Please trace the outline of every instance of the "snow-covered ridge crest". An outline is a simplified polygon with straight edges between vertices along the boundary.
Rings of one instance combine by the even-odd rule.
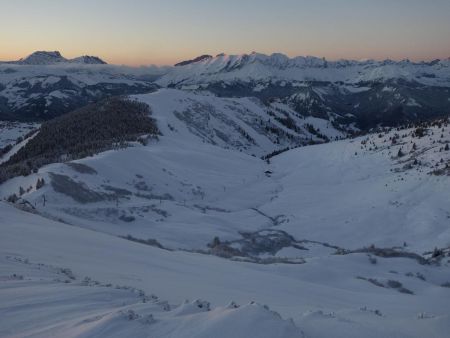
[[[309,56],[296,56],[291,58],[283,53],[273,53],[269,55],[257,52],[253,52],[249,54],[244,53],[242,54],[230,55],[223,53],[219,54],[214,57],[203,55],[190,61],[190,63],[185,65],[194,64],[202,64],[225,63],[231,66],[238,63],[242,64],[259,63],[280,68],[287,67],[304,67],[321,68],[325,67],[336,68],[353,66],[358,65],[397,65],[401,66],[412,65],[426,65],[431,66],[435,65],[448,66],[449,64],[450,58],[442,60],[438,59],[428,62],[424,61],[418,62],[413,62],[408,59],[398,61],[387,59],[379,61],[372,59],[355,60],[349,59],[341,59],[334,61],[330,61],[323,57]]]
[[[96,56],[91,56],[85,55],[71,59],[64,58],[59,51],[36,51],[28,56],[17,61],[11,61],[5,62],[10,64],[31,65],[50,65],[62,63],[90,64],[106,64],[106,62]]]
[[[184,84],[195,84],[225,81],[240,81],[247,82],[264,80],[307,81],[318,81],[356,83],[362,82],[395,79],[402,79],[432,85],[450,86],[450,60],[436,60],[429,62],[412,62],[408,60],[397,61],[389,60],[378,61],[374,60],[344,60],[330,61],[323,58],[311,56],[299,56],[291,58],[281,53],[276,53],[269,55],[253,52],[249,54],[229,55],[221,53],[214,57],[200,57],[196,59],[181,63],[159,81],[161,86]]]

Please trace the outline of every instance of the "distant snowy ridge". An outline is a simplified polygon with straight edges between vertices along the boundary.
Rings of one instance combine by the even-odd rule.
[[[203,56],[196,59],[180,63],[168,74],[158,81],[159,85],[166,86],[176,84],[196,84],[214,81],[230,81],[237,80],[249,82],[255,80],[270,79],[294,81],[319,81],[356,83],[370,81],[392,79],[405,79],[427,84],[450,86],[450,59],[415,63],[408,60],[397,61],[389,60],[380,61],[372,60],[357,61],[353,60],[347,60],[329,61],[324,58],[309,56],[301,56],[290,58],[284,54],[278,53],[267,55],[254,52],[250,54],[229,55],[221,53],[215,57]]]
[[[82,55],[84,56],[77,57],[70,60],[69,61],[73,63],[93,64],[108,64],[100,58],[96,56]]]
[[[85,55],[71,59],[67,59],[63,57],[59,51],[36,51],[28,56],[17,61],[10,61],[4,62],[9,64],[32,65],[49,65],[61,63],[68,63],[91,64],[105,64],[107,63],[98,57]]]

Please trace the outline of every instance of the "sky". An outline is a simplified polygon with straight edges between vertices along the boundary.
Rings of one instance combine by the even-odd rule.
[[[415,61],[450,57],[450,0],[146,0],[0,0],[0,60],[16,60],[38,50],[57,50],[69,58],[81,55],[96,55],[111,63],[132,65],[171,64],[203,54],[215,55],[219,53],[238,54],[255,51],[268,54],[279,51],[289,56],[310,55],[331,59],[403,59],[408,58]]]

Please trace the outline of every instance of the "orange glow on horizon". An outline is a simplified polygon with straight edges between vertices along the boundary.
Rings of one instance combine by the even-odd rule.
[[[450,58],[450,19],[450,1],[436,0],[432,4],[419,0],[374,1],[370,0],[323,0],[319,1],[301,0],[258,0],[258,6],[251,0],[206,1],[202,0],[99,0],[95,1],[43,0],[36,1],[16,0],[3,2],[0,14],[0,61],[15,60],[25,57],[36,50],[58,50],[66,59],[82,55],[95,55],[110,63],[134,66],[154,64],[159,65],[169,65],[204,54],[215,55],[219,53],[236,54],[248,53],[253,50],[266,54],[278,52],[291,56],[312,55],[330,60],[343,59],[409,59],[414,61]]]
[[[97,56],[109,64],[120,65],[124,65],[134,67],[153,65],[160,66],[170,66],[182,61],[192,59],[200,55],[209,54],[214,56],[223,52],[205,53],[201,51],[182,54],[182,53],[173,56],[167,57],[160,55],[109,55],[106,53],[85,52],[73,53],[67,53],[60,49],[47,49],[39,48],[33,51],[15,52],[10,52],[0,51],[0,61],[15,61],[25,57],[38,50],[52,51],[57,50],[61,53],[63,57],[70,59],[83,55],[90,55]],[[446,55],[438,56],[428,53],[424,53],[416,57],[411,57],[405,54],[392,54],[379,52],[371,54],[349,55],[342,53],[331,54],[324,56],[320,54],[308,53],[301,53],[297,54],[289,53],[284,53],[281,51],[273,51],[265,52],[259,51],[257,52],[269,55],[275,52],[285,54],[289,57],[302,56],[309,56],[324,57],[330,61],[342,59],[360,60],[367,59],[382,60],[389,59],[397,61],[407,59],[415,62],[426,61],[430,61],[436,59],[445,59],[450,57],[450,52]],[[237,54],[252,53],[249,51],[231,52],[225,54]]]

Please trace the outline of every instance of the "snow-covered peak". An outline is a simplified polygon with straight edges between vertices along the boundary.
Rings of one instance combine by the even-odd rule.
[[[84,64],[106,64],[106,62],[96,56],[91,56],[85,55],[71,59],[64,58],[59,51],[36,51],[28,56],[17,61],[6,62],[11,64],[30,65],[51,65],[67,63]]]
[[[77,57],[70,60],[71,63],[91,64],[105,64],[107,63],[100,58],[96,56],[93,56],[85,55],[83,56]]]
[[[206,54],[197,57],[191,60],[188,60],[180,62],[174,65],[175,66],[183,66],[194,63],[200,62],[206,60],[210,59],[213,57],[210,55],[206,55]]]
[[[59,51],[37,51],[24,58],[19,60],[17,63],[29,65],[48,65],[67,61],[60,53]]]

